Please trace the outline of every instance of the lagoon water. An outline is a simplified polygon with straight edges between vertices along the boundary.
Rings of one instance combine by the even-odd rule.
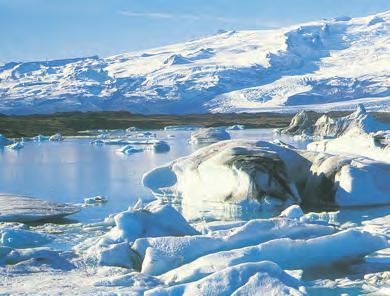
[[[24,148],[16,151],[4,148],[0,150],[0,175],[2,176],[0,184],[0,193],[17,194],[25,195],[51,201],[67,203],[82,203],[84,198],[98,195],[105,196],[109,202],[101,206],[83,208],[81,212],[70,217],[84,223],[89,223],[102,220],[110,214],[125,210],[139,199],[146,200],[154,199],[152,195],[142,184],[142,174],[158,166],[162,165],[179,157],[187,155],[200,147],[189,143],[191,131],[152,131],[158,138],[167,141],[171,148],[169,152],[163,153],[156,153],[148,151],[126,155],[117,151],[122,146],[118,145],[91,145],[92,139],[83,138],[73,139],[66,139],[61,142],[26,142]],[[295,141],[290,137],[274,135],[271,129],[247,129],[249,130],[230,131],[233,140],[239,138],[270,141],[276,138],[300,148],[305,148],[307,142],[301,141]],[[119,136],[124,136],[124,132],[115,132]]]

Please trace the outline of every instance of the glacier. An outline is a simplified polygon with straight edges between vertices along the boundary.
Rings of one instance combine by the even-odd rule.
[[[338,18],[300,24],[284,28],[268,30],[229,31],[187,42],[143,51],[131,52],[104,58],[94,56],[61,60],[21,62],[10,62],[0,66],[0,114],[23,114],[74,111],[126,110],[136,113],[152,114],[161,113],[252,112],[266,111],[295,112],[304,109],[322,111],[351,109],[358,103],[364,103],[369,110],[383,111],[390,109],[390,78],[388,73],[390,56],[390,12],[356,18]]]

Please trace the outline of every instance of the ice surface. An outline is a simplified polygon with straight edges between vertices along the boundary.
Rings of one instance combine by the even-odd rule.
[[[142,238],[136,240],[132,248],[142,257],[146,254],[148,249],[154,248],[148,252],[161,252],[166,256],[160,256],[159,260],[162,261],[166,258],[165,266],[162,268],[163,262],[159,262],[156,271],[151,265],[148,260],[144,261],[146,266],[142,265],[142,270],[146,269],[153,274],[171,269],[174,261],[178,266],[191,261],[201,256],[224,250],[229,250],[246,246],[258,244],[273,239],[283,237],[296,238],[311,237],[329,234],[335,231],[333,227],[304,223],[290,219],[280,218],[263,220],[251,220],[242,226],[235,228],[221,235],[200,235],[181,237]]]
[[[299,291],[300,281],[284,272],[276,263],[264,261],[265,262],[247,263],[225,268],[206,277],[198,281],[186,284],[174,286],[169,288],[157,288],[147,292],[145,295],[237,295],[304,295]]]
[[[30,222],[43,220],[54,219],[77,213],[80,209],[76,206],[68,204],[64,204],[49,202],[24,196],[10,195],[0,195],[0,221],[11,222]]]
[[[331,264],[342,261],[346,261],[361,257],[365,255],[380,249],[386,248],[388,244],[387,240],[383,237],[356,230],[346,230],[337,233],[303,240],[294,240],[287,238],[276,239],[254,246],[220,252],[204,256],[189,263],[164,274],[161,277],[165,282],[178,284],[183,283],[192,282],[204,277],[212,273],[225,268],[248,262],[256,262],[268,260],[276,263],[283,268],[290,269],[299,269]]]

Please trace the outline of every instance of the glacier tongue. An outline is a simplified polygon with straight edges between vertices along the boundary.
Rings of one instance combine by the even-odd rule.
[[[91,57],[51,61],[13,62],[0,66],[0,113],[13,114],[46,113],[61,111],[127,110],[142,113],[176,113],[264,111],[296,111],[302,109],[324,110],[335,109],[349,109],[358,103],[364,103],[371,110],[390,110],[389,62],[390,58],[390,13],[386,12],[373,16],[351,19],[344,18],[314,22],[275,30],[231,31],[193,41],[140,52],[133,52],[105,58]]]

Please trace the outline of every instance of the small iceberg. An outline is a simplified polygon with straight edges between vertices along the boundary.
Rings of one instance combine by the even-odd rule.
[[[128,128],[127,127],[126,132],[129,132],[127,133],[139,131],[142,130],[136,127],[133,126]]]
[[[105,197],[101,196],[96,196],[92,197],[84,198],[84,204],[87,205],[98,205],[102,204],[107,203],[108,200]]]
[[[204,129],[200,129],[192,133],[190,143],[195,144],[208,144],[215,143],[219,141],[228,140],[230,139],[230,134],[223,128],[208,128]]]
[[[64,140],[63,136],[59,133],[57,133],[49,137],[49,141],[52,141],[57,142],[62,141]]]
[[[153,151],[157,153],[162,153],[170,151],[170,147],[168,143],[164,141],[156,141],[152,146]]]
[[[24,144],[20,142],[16,142],[16,143],[9,145],[5,146],[6,148],[14,150],[19,150],[23,148],[24,148]]]

